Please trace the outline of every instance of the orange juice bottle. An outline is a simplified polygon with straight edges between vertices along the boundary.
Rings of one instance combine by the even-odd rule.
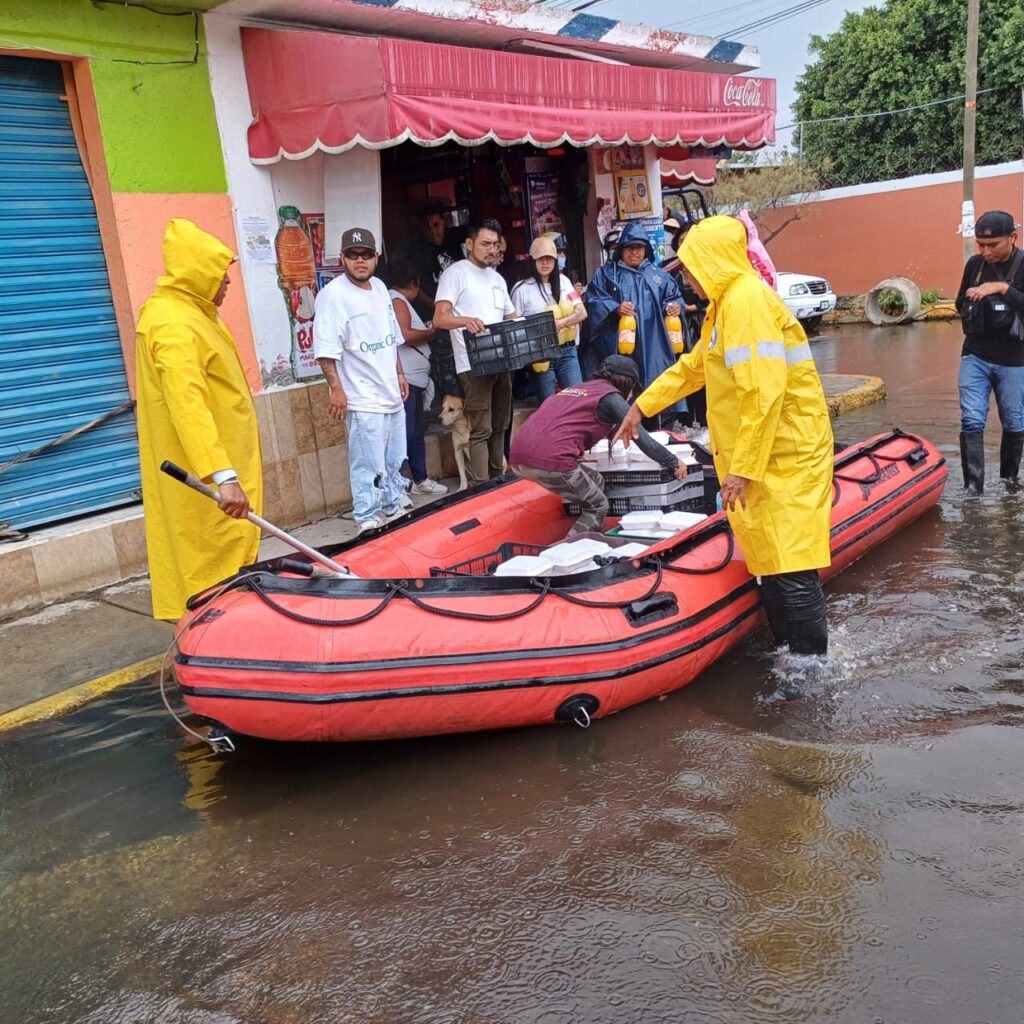
[[[548,371],[551,365],[550,360],[546,361],[538,362],[531,364],[533,371],[539,374]]]
[[[632,355],[635,349],[636,339],[636,321],[634,316],[630,315],[624,315],[619,317],[618,334],[618,352],[623,355]]]
[[[664,320],[665,326],[672,349],[675,354],[682,354],[684,350],[684,343],[681,318],[677,315],[667,315]]]
[[[275,249],[278,265],[278,271],[281,287],[290,291],[298,291],[305,287],[311,289],[315,287],[316,279],[313,248],[309,237],[302,226],[300,210],[293,206],[281,206],[278,211],[281,225],[275,239]]]

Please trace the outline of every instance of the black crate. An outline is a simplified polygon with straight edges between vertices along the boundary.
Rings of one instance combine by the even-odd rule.
[[[554,317],[550,310],[525,317],[489,325],[484,333],[475,335],[467,331],[463,332],[471,374],[477,376],[515,371],[535,362],[542,362],[557,358],[561,351]]]
[[[675,471],[661,468],[654,469],[631,472],[618,470],[608,471],[600,471],[606,487],[625,486],[646,486],[670,483],[675,477]]]
[[[598,469],[606,487],[628,487],[660,485],[670,483],[676,479],[674,470],[664,469],[659,467],[646,470],[636,471],[614,470],[606,471]],[[688,465],[687,481],[696,481],[702,479],[702,466]]]
[[[452,577],[492,575],[498,565],[514,557],[523,555],[536,556],[544,550],[544,546],[512,542],[505,542],[497,550],[448,567],[431,567],[430,571],[431,577]]]
[[[706,498],[702,495],[671,504],[650,504],[634,498],[623,498],[609,497],[609,516],[621,516],[633,511],[688,511],[708,514]],[[581,515],[581,508],[575,503],[567,501],[564,505],[566,515],[575,517]]]

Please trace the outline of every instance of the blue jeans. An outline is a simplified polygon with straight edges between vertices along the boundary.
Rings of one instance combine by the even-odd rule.
[[[576,346],[572,344],[564,347],[562,355],[551,361],[552,365],[546,372],[536,374],[536,384],[539,402],[542,402],[556,393],[556,376],[558,385],[563,388],[582,383],[582,376]]]
[[[353,518],[358,523],[371,521],[383,515],[391,515],[398,511],[402,494],[404,489],[400,481],[400,471],[406,455],[405,413],[401,409],[392,413],[362,412],[349,411],[346,416],[350,479],[353,501]]]
[[[1000,420],[1004,431],[1024,432],[1024,366],[1004,366],[985,361],[974,355],[966,355],[961,360],[958,381],[961,411],[961,429],[963,433],[983,432],[988,415],[991,394],[994,390]]]
[[[409,384],[409,395],[404,404],[406,431],[407,456],[413,481],[418,484],[428,477],[426,466],[425,439],[426,420],[424,406],[425,389]]]

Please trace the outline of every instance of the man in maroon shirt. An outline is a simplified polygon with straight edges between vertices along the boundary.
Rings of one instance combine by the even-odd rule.
[[[611,355],[604,360],[594,376],[581,384],[568,387],[546,400],[516,433],[509,454],[509,466],[519,476],[539,484],[565,500],[580,505],[581,514],[567,536],[600,530],[609,507],[600,473],[580,461],[584,453],[618,427],[629,410],[629,400],[639,384],[639,371],[634,360],[620,355]],[[642,429],[636,443],[647,456],[683,479],[686,475],[686,466]]]

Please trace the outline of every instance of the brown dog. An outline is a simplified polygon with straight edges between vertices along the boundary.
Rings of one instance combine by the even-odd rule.
[[[470,426],[469,419],[465,412],[463,398],[451,395],[445,395],[439,413],[440,422],[451,430],[454,453],[460,480],[458,489],[463,491],[467,486],[466,463],[470,438]]]

